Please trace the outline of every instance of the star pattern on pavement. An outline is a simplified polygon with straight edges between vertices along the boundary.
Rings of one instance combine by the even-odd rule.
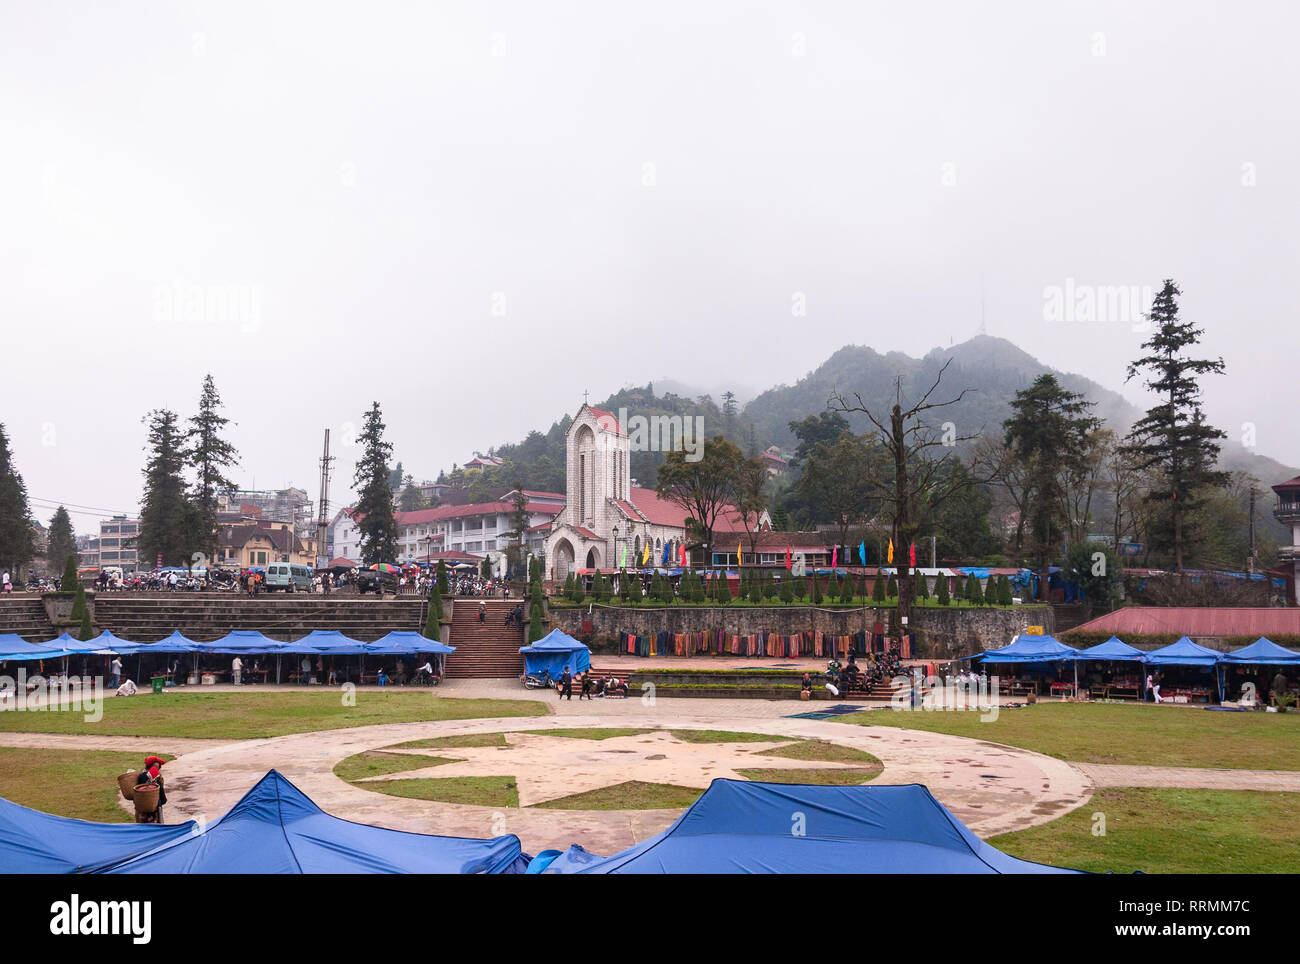
[[[357,785],[388,780],[514,775],[521,808],[564,797],[633,781],[676,785],[704,789],[716,778],[746,779],[737,770],[753,768],[776,769],[854,769],[865,764],[793,759],[761,754],[765,751],[803,741],[775,736],[770,742],[693,743],[679,739],[666,730],[597,740],[526,733],[505,733],[505,747],[384,748],[383,752],[454,759],[458,761],[364,778]]]

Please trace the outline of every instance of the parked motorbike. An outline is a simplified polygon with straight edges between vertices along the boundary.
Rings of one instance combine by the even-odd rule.
[[[549,675],[549,671],[544,670],[539,674],[526,674],[521,675],[521,681],[526,688],[530,689],[555,688],[555,683]]]

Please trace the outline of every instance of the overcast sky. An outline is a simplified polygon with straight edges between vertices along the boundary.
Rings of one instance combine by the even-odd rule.
[[[532,2],[512,3],[7,3],[0,14],[0,408],[39,518],[48,522],[51,501],[134,512],[139,496],[145,412],[161,405],[191,415],[206,371],[224,395],[246,486],[316,488],[323,429],[346,437],[372,399],[381,401],[398,458],[419,479],[575,410],[581,400],[652,379],[756,389],[796,380],[848,341],[916,355],[987,328],[1055,367],[1083,373],[1117,390],[1142,338],[1131,318],[1051,321],[1045,308],[1051,287],[1182,285],[1184,316],[1206,327],[1205,350],[1229,366],[1207,389],[1208,415],[1233,435],[1253,422],[1259,450],[1294,465],[1300,456],[1295,394],[1296,327],[1298,8],[1287,3],[1054,3]],[[348,500],[355,449],[341,451],[332,500]],[[96,517],[73,515],[80,532]]]

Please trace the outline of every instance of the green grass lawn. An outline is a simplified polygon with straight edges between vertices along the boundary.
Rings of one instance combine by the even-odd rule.
[[[836,718],[836,722],[873,726],[889,726],[950,734],[1020,747],[1064,760],[1089,763],[1239,769],[1300,770],[1300,713],[1285,714],[1214,712],[1185,707],[1133,704],[1045,703],[1023,708],[1001,710],[996,721],[981,722],[979,713],[960,711],[911,711],[875,710]]]
[[[159,737],[247,739],[377,724],[481,718],[546,716],[550,709],[542,702],[521,700],[458,699],[422,693],[384,693],[361,690],[352,694],[356,706],[345,706],[339,690],[321,692],[244,694],[180,692],[105,699],[102,719],[96,723],[86,723],[81,713],[58,711],[26,712],[0,712],[0,731]]]
[[[541,730],[519,731],[527,734],[599,741],[612,738],[634,736],[655,732],[654,730],[642,728],[559,728],[548,730]]]
[[[1098,791],[1087,805],[1047,824],[991,838],[988,842],[1015,857],[1082,870],[1121,873],[1295,873],[1300,870],[1300,794],[1277,792],[1126,788],[1109,788]],[[1105,814],[1105,836],[1093,836],[1094,814]]]
[[[820,740],[807,739],[785,746],[780,746],[758,752],[754,756],[772,756],[797,760],[825,762],[854,763],[859,762],[873,766],[878,770],[883,768],[881,761],[872,754],[855,748]]]
[[[396,744],[389,748],[429,749],[471,747],[502,747],[507,746],[504,733],[471,733],[432,738],[422,739]]]
[[[334,768],[334,773],[345,781],[352,782],[366,778],[451,763],[453,759],[420,755],[386,753],[382,751],[366,751],[341,760]]]
[[[514,776],[480,776],[476,777],[437,778],[417,778],[383,781],[361,784],[362,788],[401,797],[456,804],[472,804],[484,806],[518,808],[518,793]]]
[[[839,786],[860,785],[868,782],[881,772],[881,767],[861,767],[857,768],[822,769],[748,768],[735,771],[748,780],[771,783],[829,785]]]
[[[703,792],[693,788],[674,785],[633,781],[618,784],[535,804],[535,808],[574,810],[634,810],[683,809],[690,806]]]
[[[116,781],[117,776],[125,771],[138,769],[143,765],[144,754],[111,751],[0,747],[0,797],[30,808],[58,815],[102,822],[132,822],[132,816],[118,805],[119,790]],[[159,754],[166,760],[173,757]]]

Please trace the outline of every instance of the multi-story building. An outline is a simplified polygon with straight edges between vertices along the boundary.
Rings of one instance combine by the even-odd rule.
[[[1274,572],[1286,580],[1287,601],[1291,605],[1297,605],[1297,577],[1300,573],[1300,475],[1287,481],[1271,486],[1277,496],[1277,502],[1274,508],[1274,516],[1281,523],[1291,528],[1292,533],[1291,544],[1278,547],[1278,564]]]
[[[219,511],[271,521],[292,523],[296,534],[301,540],[315,535],[316,526],[312,501],[304,489],[290,487],[276,490],[234,490],[222,493],[218,497]]]
[[[98,558],[92,563],[83,555],[83,565],[105,567],[118,566],[125,572],[132,572],[142,567],[148,570],[154,566],[151,560],[139,560],[136,545],[140,531],[140,520],[120,515],[101,521],[98,544]]]
[[[217,564],[225,569],[258,567],[277,562],[295,563],[315,567],[315,541],[299,539],[294,531],[292,523],[267,520],[243,520],[221,524],[218,528],[218,549]]]
[[[398,526],[398,556],[393,562],[435,561],[443,553],[462,553],[480,557],[493,557],[511,547],[515,492],[511,492],[494,502],[441,506],[431,509],[395,513]],[[527,535],[526,542],[529,552],[542,556],[551,521],[563,508],[564,494],[526,490]],[[340,509],[331,527],[333,541],[332,562],[339,564],[355,563],[360,560],[361,534],[352,510]]]

